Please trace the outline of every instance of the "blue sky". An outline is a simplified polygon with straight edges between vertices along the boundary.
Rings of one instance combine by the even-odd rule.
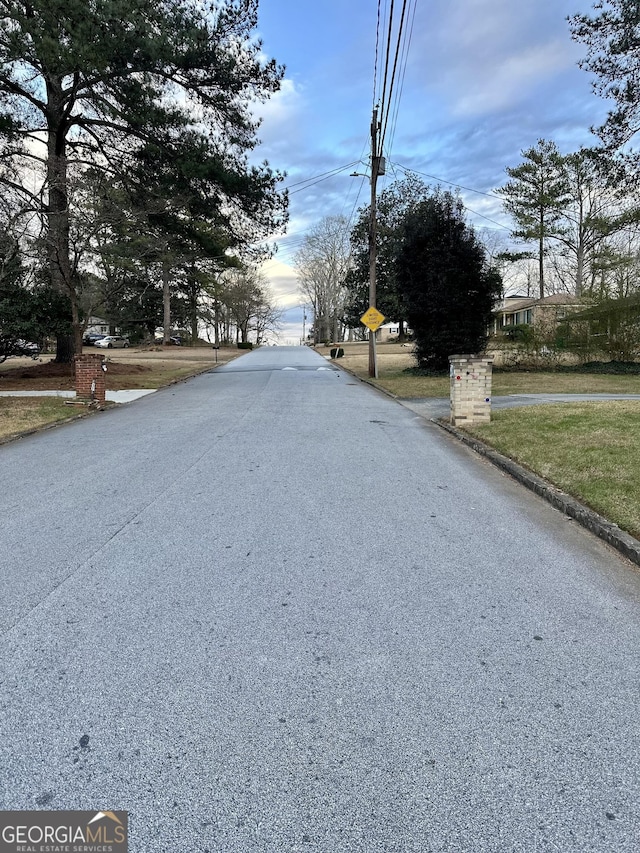
[[[464,188],[460,192],[474,225],[509,233],[499,199],[486,195],[506,181],[505,168],[521,162],[521,151],[534,145],[539,138],[553,139],[564,153],[595,142],[588,128],[604,119],[608,105],[591,92],[591,76],[577,67],[585,49],[571,40],[566,16],[592,10],[591,0],[418,0],[396,123],[390,116],[387,183],[402,175],[400,165]],[[321,4],[293,0],[262,0],[259,11],[259,31],[265,54],[287,67],[281,92],[258,110],[263,117],[257,156],[288,174],[285,185],[291,187],[290,222],[287,236],[278,240],[280,251],[265,268],[280,305],[287,309],[280,342],[297,342],[302,331],[300,304],[292,258],[303,237],[325,215],[342,214],[351,219],[358,207],[367,203],[369,190],[367,179],[350,177],[351,167],[310,187],[301,182],[361,160],[358,171],[364,171],[369,153],[369,128],[374,100],[377,0],[325,0]],[[383,27],[389,0],[382,0]],[[396,16],[402,4],[396,0]]]

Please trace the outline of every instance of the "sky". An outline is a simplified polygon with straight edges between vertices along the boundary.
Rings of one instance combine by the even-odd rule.
[[[386,138],[387,175],[378,182],[378,192],[408,169],[418,172],[428,184],[459,190],[470,224],[508,235],[510,223],[493,191],[507,181],[506,168],[519,165],[522,151],[534,146],[540,138],[554,140],[563,154],[597,142],[589,128],[603,122],[608,104],[591,92],[592,77],[577,66],[586,49],[572,40],[566,16],[594,10],[591,0],[417,0],[407,6],[416,11],[405,31],[412,34],[400,56],[394,102]],[[278,343],[298,343],[303,335],[302,302],[295,271],[295,254],[306,234],[326,216],[342,214],[352,222],[370,197],[367,177],[349,177],[352,171],[366,172],[370,150],[370,128],[373,105],[379,97],[390,0],[382,0],[375,89],[378,0],[324,0],[319,4],[295,0],[260,0],[258,32],[266,58],[274,58],[286,68],[280,92],[257,110],[262,120],[255,157],[288,174],[283,184],[290,191],[290,219],[286,236],[277,238],[278,252],[263,270],[284,313]],[[335,170],[341,170],[314,183],[313,179]],[[395,21],[403,4],[396,0]],[[397,30],[393,28],[392,55]]]

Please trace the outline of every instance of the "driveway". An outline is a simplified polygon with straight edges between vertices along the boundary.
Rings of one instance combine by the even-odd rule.
[[[545,404],[616,400],[640,400],[640,395],[624,394],[520,394],[514,395],[492,397],[491,401],[492,409],[500,409]],[[401,404],[424,417],[431,418],[439,418],[448,416],[450,412],[450,402],[448,398],[413,398],[409,399],[398,399]]]

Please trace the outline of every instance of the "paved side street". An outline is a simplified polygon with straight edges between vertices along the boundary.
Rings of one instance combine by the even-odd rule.
[[[640,585],[638,569],[423,418],[301,347],[260,349],[212,372],[118,408],[0,447],[1,527],[0,804],[4,809],[111,809],[128,811],[131,851],[379,853],[583,851],[630,853],[638,849],[640,787],[637,707]]]

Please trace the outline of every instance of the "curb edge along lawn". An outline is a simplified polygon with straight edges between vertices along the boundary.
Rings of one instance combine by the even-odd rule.
[[[443,419],[432,418],[430,421],[449,433],[529,489],[537,494],[569,517],[575,520],[592,533],[602,539],[635,564],[640,566],[640,541],[619,528],[617,524],[611,522],[550,483],[497,451],[482,441],[458,429]]]
[[[563,491],[478,439],[458,429],[443,419],[429,418],[431,422],[446,431],[548,502],[567,516],[575,520],[582,526],[614,548],[636,565],[640,566],[640,541]],[[403,405],[398,397],[378,385],[373,380],[361,377],[344,365],[338,365],[341,369],[385,395]]]

